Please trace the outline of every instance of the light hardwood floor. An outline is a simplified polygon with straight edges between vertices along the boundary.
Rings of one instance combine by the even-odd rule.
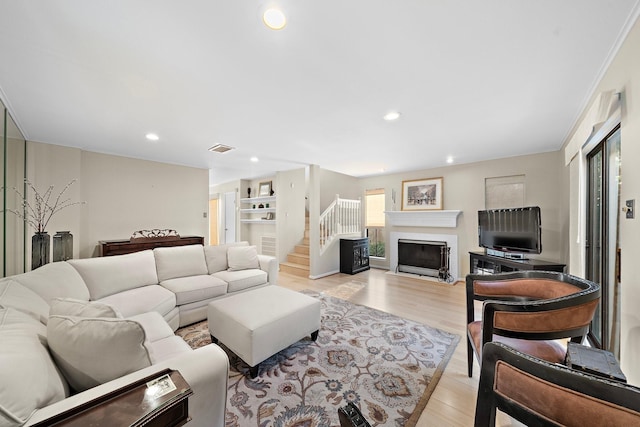
[[[373,269],[355,275],[337,274],[314,280],[299,277],[281,272],[278,281],[281,286],[296,290],[311,289],[318,291],[330,291],[332,295],[338,296],[349,301],[374,308],[460,335],[461,339],[438,384],[419,420],[417,427],[434,426],[472,426],[474,417],[479,374],[478,364],[474,360],[474,374],[472,378],[468,378],[466,365],[465,292],[464,283],[446,284],[431,280],[391,274],[385,270]],[[500,426],[522,425],[499,413],[496,424]]]

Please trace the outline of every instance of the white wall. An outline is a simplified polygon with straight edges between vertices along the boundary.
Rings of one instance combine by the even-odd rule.
[[[276,192],[277,200],[276,208],[278,259],[285,262],[288,253],[293,251],[294,247],[301,242],[304,237],[305,225],[305,196],[307,192],[305,178],[305,168],[277,173],[277,188]]]
[[[640,156],[640,80],[640,22],[636,22],[596,89],[591,103],[597,94],[609,90],[618,90],[623,92],[623,105],[621,125],[621,154],[622,160],[621,183],[621,200],[634,199],[640,203],[640,169],[636,166]],[[637,356],[640,352],[640,312],[637,307],[640,302],[640,270],[635,266],[640,257],[640,218],[637,214],[635,219],[620,219],[621,277],[621,366],[630,383],[640,385],[640,366],[637,362]],[[572,273],[582,275],[584,266],[579,261],[583,250],[576,241],[575,236],[571,236],[570,246]],[[572,235],[580,225],[574,214],[579,208],[578,203],[585,203],[576,196],[577,184],[572,184],[571,189]],[[579,182],[578,169],[575,158],[570,167],[571,183]],[[572,133],[567,140],[571,139]]]
[[[67,195],[74,201],[85,201],[84,205],[71,207],[60,212],[51,222],[49,231],[70,230],[74,236],[74,257],[84,258],[98,255],[98,240],[119,239],[128,239],[135,230],[158,228],[175,229],[182,235],[208,236],[208,219],[202,214],[208,211],[208,170],[89,152],[78,149],[28,141],[28,178],[40,189],[54,184],[56,192],[60,190],[72,179],[79,180],[69,188]]]

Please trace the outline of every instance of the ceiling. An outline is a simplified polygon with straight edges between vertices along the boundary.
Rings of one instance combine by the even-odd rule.
[[[425,169],[446,165],[448,157],[455,164],[559,150],[615,51],[638,15],[638,0],[467,0],[326,0],[322,1],[158,0],[4,0],[0,5],[0,94],[28,140],[76,147],[86,150],[210,169],[211,185],[242,178],[257,178],[310,164],[358,177]],[[261,15],[270,6],[277,6],[288,16],[286,28],[276,31],[266,28]],[[208,152],[215,143],[236,147],[225,154]],[[402,113],[398,121],[383,121],[382,115],[395,110]],[[160,135],[156,143],[144,139],[148,131]]]

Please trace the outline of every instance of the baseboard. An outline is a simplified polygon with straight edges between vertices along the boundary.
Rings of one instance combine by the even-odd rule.
[[[314,280],[335,274],[339,273],[341,271],[337,270],[336,270],[329,272],[318,275],[310,275],[309,278]]]

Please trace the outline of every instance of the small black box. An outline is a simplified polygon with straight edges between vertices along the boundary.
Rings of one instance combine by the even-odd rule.
[[[613,353],[605,350],[584,346],[570,341],[568,344],[565,364],[571,368],[617,381],[627,383],[626,377],[621,370],[618,362]]]

